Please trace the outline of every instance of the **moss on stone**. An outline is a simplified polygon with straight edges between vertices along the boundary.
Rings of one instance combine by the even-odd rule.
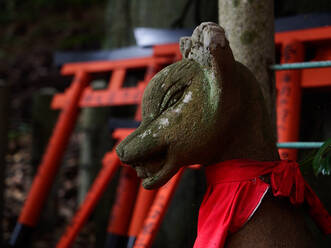
[[[241,42],[246,45],[250,44],[257,38],[257,34],[256,31],[252,30],[250,31],[244,31],[240,37]]]
[[[234,7],[238,7],[240,3],[240,0],[233,0],[233,5]]]

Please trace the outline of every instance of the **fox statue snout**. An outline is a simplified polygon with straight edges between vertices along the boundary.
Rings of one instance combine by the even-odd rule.
[[[203,23],[194,30],[192,37],[182,37],[179,45],[184,59],[165,68],[155,75],[145,89],[142,105],[142,122],[139,128],[120,143],[116,149],[121,161],[134,167],[139,177],[143,179],[143,187],[150,189],[162,186],[178,171],[180,167],[192,164],[200,164],[207,165],[231,158],[245,155],[245,151],[240,155],[229,152],[230,147],[237,146],[236,141],[230,146],[234,126],[239,127],[238,121],[247,121],[249,126],[252,122],[240,113],[242,106],[249,107],[243,100],[252,101],[242,95],[247,93],[245,88],[238,85],[246,83],[241,81],[254,81],[256,87],[258,87],[255,79],[245,67],[234,60],[229,44],[221,27],[213,23]],[[264,104],[260,104],[252,109],[258,114],[265,114]],[[273,139],[265,141],[264,138],[260,140],[261,154],[266,150],[265,145],[266,141],[272,145]],[[252,97],[261,97],[261,93],[254,88],[255,92]],[[269,122],[265,125],[261,130],[269,126]]]
[[[213,116],[217,110],[214,105],[220,96],[214,97],[221,92],[216,88],[217,92],[213,92],[202,70],[197,63],[192,60],[185,59],[164,69],[155,76],[146,88],[143,99],[143,107],[142,122],[139,128],[118,145],[117,152],[122,162],[132,165],[143,180],[143,186],[146,188],[153,188],[161,186],[169,180],[178,170],[182,166],[205,161],[203,149],[211,144],[213,139],[212,135],[208,135],[207,130],[216,128]],[[216,98],[210,101],[205,100],[210,98]]]

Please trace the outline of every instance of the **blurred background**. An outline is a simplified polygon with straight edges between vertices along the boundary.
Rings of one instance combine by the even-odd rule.
[[[135,28],[144,27],[162,29],[180,29],[189,32],[203,21],[218,22],[218,0],[62,0],[0,0],[0,86],[1,106],[5,107],[5,99],[9,99],[9,105],[0,114],[1,129],[8,128],[0,143],[1,157],[1,194],[4,200],[0,200],[2,240],[7,242],[14,227],[58,115],[58,111],[49,108],[53,95],[69,86],[72,78],[61,76],[60,69],[63,63],[81,60],[84,53],[91,52],[96,56],[120,48],[139,45],[134,35]],[[81,112],[78,123],[72,136],[49,200],[35,234],[32,237],[32,247],[54,247],[68,222],[84,197],[88,188],[101,166],[101,160],[105,152],[110,150],[114,144],[108,124],[109,117],[132,118],[135,107],[120,107],[86,108]],[[205,183],[201,171],[189,171],[184,174],[153,247],[192,247],[195,235],[198,210],[204,191]],[[300,132],[300,140],[311,141],[321,141],[331,138],[331,90],[303,90]],[[104,247],[109,212],[114,199],[118,174],[111,183],[92,216],[84,227],[76,241],[74,247]],[[331,14],[331,2],[327,0],[277,0],[274,4],[275,20],[297,15],[306,16]],[[329,176],[314,177],[311,168],[304,168],[304,174],[323,201],[330,213],[331,207],[331,198],[329,192],[331,188],[331,181]],[[127,75],[126,84],[133,84],[143,76],[140,71]],[[94,78],[93,88],[105,88],[107,77]],[[320,237],[324,246],[329,247],[331,241]],[[307,155],[300,151],[299,159]],[[8,141],[6,150],[4,140]],[[87,158],[81,154],[90,154]]]

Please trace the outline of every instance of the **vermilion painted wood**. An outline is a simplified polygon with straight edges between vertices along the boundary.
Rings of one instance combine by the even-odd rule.
[[[174,57],[178,60],[181,59],[181,54],[179,48],[179,44],[177,43],[172,43],[168,44],[158,45],[153,48],[153,55],[156,56],[176,56]]]
[[[95,91],[89,90],[85,91],[79,103],[79,107],[96,107],[109,106],[130,105],[134,105],[139,104],[142,98],[144,90],[143,88],[134,87],[130,88],[124,88],[117,90],[101,90]],[[52,109],[59,109],[66,105],[67,96],[63,94],[57,94],[53,99],[51,105]]]
[[[78,71],[70,88],[70,97],[67,105],[63,108],[58,121],[53,131],[50,142],[49,142],[41,163],[38,168],[37,174],[34,179],[26,201],[25,202],[19,218],[19,223],[32,227],[36,225],[42,210],[45,201],[48,196],[61,160],[71,134],[76,122],[79,108],[78,103],[84,89],[88,82],[88,76],[86,72],[82,71]]]
[[[129,227],[137,218],[134,213],[132,213],[134,208],[136,208],[137,204],[143,204],[139,207],[145,207],[149,208],[152,202],[145,201],[143,202],[139,201],[139,195],[136,203],[135,203],[137,191],[138,191],[138,179],[135,172],[132,168],[123,168],[121,174],[119,183],[117,189],[116,199],[111,211],[107,230],[108,234],[113,239],[117,239],[112,235],[120,235],[121,238],[127,236]],[[139,82],[136,88],[143,90],[152,77],[156,74],[160,67],[156,64],[150,64],[147,68],[143,82]],[[141,119],[141,105],[142,93],[140,96],[139,102],[135,103],[138,105],[135,116],[135,120],[140,121]],[[118,90],[121,86],[122,83],[117,83],[116,87],[109,88],[109,90]],[[118,82],[125,78],[117,78]],[[132,214],[133,214],[133,220],[129,220]],[[138,216],[144,219],[146,216]],[[113,72],[112,78],[115,76]]]
[[[277,83],[278,96],[277,94],[277,121],[278,141],[281,142],[297,141],[299,137],[299,123],[301,103],[301,70],[287,70],[279,72],[279,80]],[[286,63],[301,62],[304,58],[304,47],[302,43],[295,40],[283,44],[282,57],[282,63]],[[287,159],[296,161],[297,157],[297,150],[291,149],[279,149],[281,159],[287,160]]]
[[[169,204],[172,196],[173,192],[169,191],[166,193],[164,192],[159,194],[157,190],[146,190],[141,186],[139,190],[137,198],[136,203],[132,217],[131,223],[129,228],[128,235],[131,238],[138,237],[134,247],[147,247],[151,245],[159,228],[161,222],[167,208],[167,204]],[[158,205],[154,202],[156,193],[159,197],[158,203],[160,203],[160,198],[164,196],[164,194],[169,194],[166,202],[166,206],[160,209],[161,212],[163,211],[164,213],[160,213],[161,215],[156,217],[161,219],[154,221],[150,221],[146,224],[147,220],[152,214],[152,212],[155,212]],[[202,165],[192,165],[187,168],[194,169],[200,169]],[[148,225],[151,231],[150,235],[145,235],[146,225]],[[176,185],[172,185],[171,187],[175,187],[172,190],[175,190]],[[153,203],[154,209],[151,208],[152,204]],[[159,191],[163,189],[161,188]]]
[[[128,231],[128,236],[131,237],[137,237],[140,231],[141,230],[145,219],[154,200],[157,190],[148,190],[144,189],[142,185],[141,185],[139,189],[137,198],[135,206],[133,212],[130,224]]]
[[[68,64],[63,67],[62,74],[67,74],[68,72],[72,72],[80,68],[84,68],[89,71],[94,73],[97,72],[104,72],[113,71],[113,75],[111,77],[109,87],[105,90],[94,91],[89,87],[84,91],[83,96],[79,104],[80,107],[114,106],[123,105],[140,105],[144,89],[147,84],[150,80],[160,68],[174,61],[174,56],[165,58],[163,57],[156,58],[150,57],[152,58],[133,59],[114,61],[88,62]],[[121,88],[125,75],[125,70],[131,68],[138,68],[146,66],[147,70],[144,81],[140,83],[135,87],[125,88]],[[66,105],[68,92],[67,90],[65,93],[57,94],[53,99],[51,105],[52,109],[59,109]],[[97,69],[100,65],[101,69]]]
[[[62,75],[68,75],[73,74],[76,70],[83,69],[89,72],[103,72],[112,71],[119,73],[119,77],[124,77],[122,68],[135,68],[144,67],[151,64],[158,64],[167,65],[181,58],[178,44],[168,44],[155,46],[153,50],[153,57],[112,61],[104,61],[90,62],[66,64],[62,70]],[[94,92],[90,89],[86,89],[82,99],[79,104],[82,107],[110,106],[138,104],[142,96],[144,87],[140,88],[120,89],[115,83],[122,80],[116,80],[117,76],[114,75],[110,85],[110,89],[102,91]],[[277,46],[281,46],[291,40],[295,39],[306,44],[318,44],[314,61],[329,60],[331,56],[331,27],[316,28],[301,30],[289,31],[276,33],[275,40]],[[307,88],[316,87],[327,87],[331,86],[331,68],[320,68],[318,69],[306,69],[302,71],[301,87]],[[66,103],[66,97],[62,94],[57,94],[52,103],[52,109],[62,108]],[[276,73],[277,83],[279,78],[279,72]],[[146,84],[150,80],[144,80]],[[322,43],[328,41],[330,43]]]
[[[275,34],[275,41],[276,45],[282,47],[292,41],[295,40],[304,44],[305,45],[313,45],[316,50],[315,58],[311,61],[322,61],[331,59],[331,26],[326,27],[312,28],[308,29],[291,31],[279,32]],[[301,87],[306,88],[331,87],[331,68],[318,68],[314,69],[306,69],[302,70],[301,81]],[[276,85],[281,79],[280,72],[276,72]]]
[[[73,218],[70,225],[67,228],[64,234],[59,241],[56,246],[58,248],[66,248],[71,247],[77,235],[84,224],[105,190],[109,182],[113,176],[120,165],[120,162],[114,150],[106,154],[103,161],[103,166],[98,174],[97,178],[94,182],[83,202]]]
[[[187,167],[190,169],[195,169],[195,170],[203,168],[202,167],[202,165],[198,164],[194,164],[196,165],[191,165]]]
[[[290,41],[295,39],[299,42],[311,42],[309,43],[315,42],[326,41],[330,40],[331,36],[331,26],[325,26],[327,27],[308,28],[310,29],[296,30],[291,31],[277,32],[275,35],[275,40],[276,44],[286,43]]]
[[[178,184],[184,169],[182,168],[168,183],[159,189],[156,195],[152,206],[151,207],[147,217],[142,227],[133,248],[150,248],[155,237],[163,218],[170,203],[172,197]]]
[[[122,87],[125,77],[126,73],[126,69],[122,68],[118,68],[120,69],[115,69],[112,74],[108,85],[108,90],[111,91],[118,90]]]
[[[138,180],[136,173],[133,169],[129,167],[123,166],[121,169],[120,179],[117,187],[116,198],[110,214],[107,232],[113,234],[125,236],[127,234],[134,205],[140,180]]]
[[[317,68],[313,69],[306,69],[302,70],[301,81],[301,87],[304,88],[312,88],[327,87],[331,87],[331,68]],[[315,56],[313,61],[318,61],[331,60],[331,32],[330,34],[330,38],[328,43],[324,43],[320,44],[316,47]]]
[[[117,129],[113,132],[112,137],[116,139],[121,140],[125,139],[128,135],[132,133],[135,129],[127,128],[120,128],[118,129]]]
[[[120,165],[120,161],[115,151],[114,150],[105,154],[102,162],[103,166],[102,167],[85,198],[79,209],[75,214],[70,224],[67,228],[65,232],[62,236],[56,247],[59,248],[67,248],[71,247],[76,237],[93,210],[106,188],[111,179]],[[114,138],[118,139],[118,143],[130,134],[135,129],[117,129],[113,134]]]
[[[78,63],[70,63],[66,64],[62,67],[61,74],[64,75],[71,75],[75,74],[78,70],[83,70],[89,73],[107,72],[122,68],[130,69],[131,68],[140,68],[147,67],[151,64],[169,64],[174,60],[170,57],[147,57],[143,58],[135,58],[123,60],[107,61],[84,62]]]

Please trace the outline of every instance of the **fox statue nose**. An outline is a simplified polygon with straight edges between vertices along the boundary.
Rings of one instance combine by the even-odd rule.
[[[123,148],[123,144],[122,146],[121,143],[116,147],[116,152],[118,156],[121,161],[125,158],[124,157],[125,152]]]

